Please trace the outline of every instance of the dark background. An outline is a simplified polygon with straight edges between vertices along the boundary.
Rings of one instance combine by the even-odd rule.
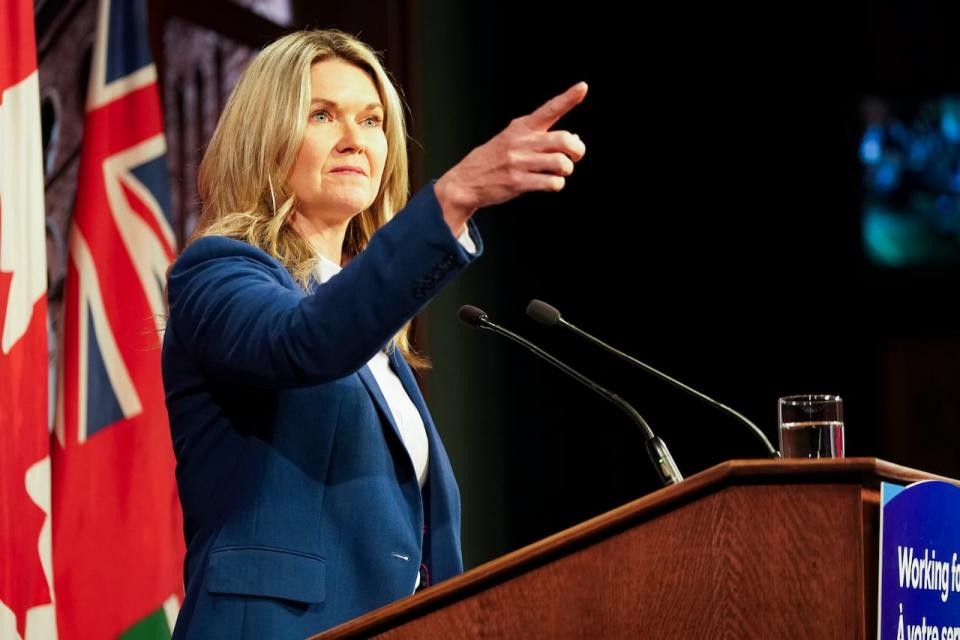
[[[458,305],[480,305],[494,320],[531,338],[633,403],[669,445],[682,472],[688,476],[726,459],[763,456],[764,450],[744,426],[567,335],[536,326],[522,314],[531,297],[550,301],[573,323],[748,415],[776,442],[776,400],[781,395],[812,392],[838,393],[845,401],[848,455],[874,456],[956,477],[960,475],[960,328],[954,308],[960,277],[956,266],[884,271],[868,264],[861,243],[862,171],[858,157],[864,96],[921,97],[960,92],[960,40],[954,35],[958,11],[932,3],[867,3],[839,8],[798,3],[743,9],[685,4],[645,7],[598,1],[559,8],[556,3],[411,1],[331,2],[150,1],[151,43],[161,71],[177,236],[188,234],[197,215],[194,170],[237,73],[258,47],[296,26],[340,27],[381,49],[409,100],[415,190],[502,128],[581,79],[590,84],[588,99],[557,126],[579,133],[589,150],[562,194],[533,194],[477,214],[486,253],[433,303],[420,324],[421,343],[436,365],[423,382],[462,489],[465,563],[472,567],[658,488],[638,430],[619,410],[510,343],[458,323]],[[71,210],[93,10],[92,0],[40,0],[37,15],[47,163],[48,228],[51,239],[51,313],[56,325],[63,242]]]
[[[568,320],[748,415],[776,440],[776,398],[793,393],[839,393],[845,400],[848,455],[868,455],[957,476],[960,352],[953,304],[958,281],[955,267],[882,272],[867,263],[861,244],[861,169],[857,153],[862,130],[861,101],[865,95],[920,96],[960,90],[954,15],[935,7],[874,5],[844,10],[795,5],[764,11],[683,5],[629,11],[606,2],[559,12],[544,4],[493,4],[469,13],[454,37],[467,39],[461,69],[469,69],[474,142],[582,78],[591,85],[587,101],[560,124],[582,136],[589,150],[562,194],[535,194],[477,216],[487,244],[487,253],[433,309],[429,322],[437,367],[430,383],[439,424],[448,432],[469,421],[452,446],[455,467],[470,470],[464,481],[465,545],[481,544],[480,560],[529,542],[657,488],[638,430],[617,409],[508,342],[453,322],[454,308],[463,302],[481,306],[494,320],[528,335],[631,401],[668,443],[681,470],[688,475],[729,458],[762,456],[763,449],[742,425],[565,334],[539,327],[522,316],[528,300],[538,297],[557,306]],[[497,548],[486,541],[491,522],[503,527]],[[455,402],[439,402],[456,386]],[[441,106],[426,125],[445,116]]]

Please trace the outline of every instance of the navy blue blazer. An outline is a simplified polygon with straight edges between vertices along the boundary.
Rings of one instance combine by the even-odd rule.
[[[395,218],[376,233],[365,250],[329,281],[306,293],[275,258],[241,241],[209,236],[191,243],[173,265],[168,281],[169,317],[163,341],[162,365],[187,547],[185,563],[186,593],[173,638],[303,638],[412,593],[422,562],[432,585],[462,572],[459,491],[447,456],[408,364],[392,349],[389,360],[423,419],[429,443],[429,470],[423,493],[397,427],[366,363],[374,354],[483,248],[474,225],[469,226],[479,251],[469,255],[448,230],[431,185],[421,190]]]

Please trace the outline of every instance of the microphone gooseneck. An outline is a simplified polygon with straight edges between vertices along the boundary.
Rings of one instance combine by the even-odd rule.
[[[575,379],[620,408],[639,426],[644,436],[646,449],[663,484],[667,486],[683,481],[683,479],[665,443],[655,435],[646,420],[628,403],[614,393],[606,389],[521,336],[490,321],[485,312],[475,306],[465,305],[458,310],[458,317],[466,324],[474,328],[490,330],[519,344]]]
[[[771,458],[781,458],[780,454],[760,428],[747,418],[737,411],[721,403],[656,369],[609,345],[565,320],[557,309],[545,302],[538,300],[531,300],[527,307],[527,315],[532,319],[547,326],[560,326],[575,333],[592,343],[644,370],[662,380],[722,411],[734,417],[747,426],[762,442]]]

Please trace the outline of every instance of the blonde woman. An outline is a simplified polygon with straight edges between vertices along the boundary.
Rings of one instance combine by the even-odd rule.
[[[582,82],[509,126],[407,202],[408,175],[402,102],[376,55],[358,39],[338,31],[309,31],[287,35],[264,49],[244,72],[225,109],[201,165],[199,187],[204,210],[197,230],[168,277],[169,317],[163,345],[163,370],[188,550],[185,565],[186,594],[174,638],[303,638],[462,572],[459,493],[450,464],[410,368],[426,364],[409,346],[409,322],[448,281],[481,252],[482,244],[471,217],[479,209],[530,191],[559,191],[586,149],[577,136],[550,127],[586,96]]]

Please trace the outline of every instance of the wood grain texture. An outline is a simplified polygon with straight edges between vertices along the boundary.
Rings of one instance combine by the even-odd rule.
[[[732,461],[715,466],[675,486],[663,489],[315,637],[320,638],[375,637],[392,638],[432,637],[467,638],[532,637],[569,638],[706,637],[713,638],[866,638],[875,627],[879,484],[882,480],[905,483],[933,476],[870,458],[818,461]]]

